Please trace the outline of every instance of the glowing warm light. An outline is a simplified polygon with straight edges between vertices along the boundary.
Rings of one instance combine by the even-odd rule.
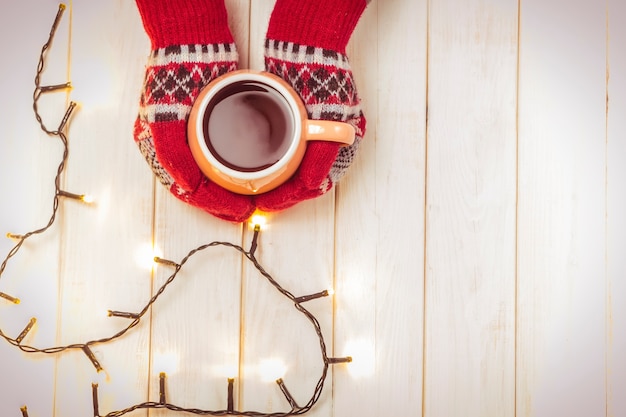
[[[259,375],[263,381],[268,382],[273,382],[284,377],[287,367],[282,360],[273,358],[264,360],[259,364]]]
[[[145,243],[137,248],[135,255],[135,260],[138,266],[142,268],[150,270],[154,268],[155,264],[154,258],[160,256],[160,250],[152,245],[151,243]]]
[[[333,296],[335,293],[334,289],[331,287],[330,287],[326,290],[328,294],[328,296]]]
[[[81,196],[81,200],[86,203],[89,204],[93,203],[95,200],[95,198],[91,195],[87,194]]]
[[[171,352],[161,352],[155,354],[153,361],[154,365],[153,367],[157,372],[166,374],[171,375],[177,372],[179,368],[179,358],[175,353]]]
[[[258,226],[261,230],[262,229],[266,226],[267,222],[267,218],[265,214],[259,211],[252,215],[252,216],[250,220],[250,224],[253,228],[254,227]]]
[[[345,348],[346,356],[350,356],[352,359],[347,368],[351,375],[358,378],[368,377],[374,375],[376,362],[375,359],[375,354],[374,345],[372,342],[365,340],[355,340],[347,343]]]

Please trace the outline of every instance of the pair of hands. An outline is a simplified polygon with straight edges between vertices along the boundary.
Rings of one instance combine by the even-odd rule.
[[[186,122],[192,104],[202,88],[217,76],[237,69],[237,55],[223,0],[136,0],[146,32],[152,43],[152,53],[148,62],[140,106],[140,113],[135,126],[135,140],[158,178],[178,198],[225,220],[239,222],[247,220],[256,209],[269,212],[283,210],[305,200],[317,197],[330,190],[351,163],[365,129],[365,120],[360,110],[358,97],[344,49],[365,6],[367,0],[322,0],[311,2],[296,0],[277,0],[269,24],[265,49],[265,69],[286,80],[301,97],[311,118],[349,122],[355,127],[357,134],[354,145],[344,148],[333,142],[310,142],[301,165],[292,178],[274,190],[254,196],[241,195],[228,191],[206,178],[195,162],[187,145]]]

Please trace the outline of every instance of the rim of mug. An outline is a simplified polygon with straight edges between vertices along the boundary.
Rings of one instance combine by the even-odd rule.
[[[198,117],[194,127],[197,144],[212,166],[216,167],[224,174],[240,180],[253,180],[270,175],[282,169],[288,162],[297,150],[302,132],[302,117],[299,113],[299,106],[289,89],[279,81],[271,77],[271,73],[249,70],[238,70],[216,79],[210,86],[210,90],[201,100],[198,106]],[[287,102],[292,114],[293,122],[293,130],[289,147],[282,157],[275,163],[268,167],[261,170],[248,172],[235,170],[221,163],[210,151],[204,137],[204,114],[209,103],[216,93],[229,85],[240,81],[252,81],[267,85],[275,89]]]

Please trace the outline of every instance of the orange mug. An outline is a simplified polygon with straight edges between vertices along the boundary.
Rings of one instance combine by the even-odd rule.
[[[303,159],[308,141],[317,140],[337,142],[344,146],[352,144],[355,138],[354,126],[344,122],[309,120],[303,103],[298,94],[281,78],[268,72],[248,70],[239,70],[227,73],[215,79],[203,88],[192,107],[187,127],[189,145],[194,158],[203,173],[211,180],[224,188],[239,194],[254,195],[272,190],[289,179],[296,171]]]

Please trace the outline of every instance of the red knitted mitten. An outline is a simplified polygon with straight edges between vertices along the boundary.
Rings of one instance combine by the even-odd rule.
[[[191,108],[200,90],[214,78],[237,68],[238,57],[233,38],[228,26],[227,13],[223,0],[136,0],[146,33],[151,41],[152,51],[149,57],[140,102],[139,115],[135,123],[134,138],[145,158],[160,181],[178,198],[223,219],[238,222],[246,220],[255,209],[249,197],[232,193],[209,181],[200,170],[193,158],[187,142],[186,125]]]
[[[303,160],[298,170],[290,180],[273,190],[255,197],[256,204],[261,210],[272,211],[285,209],[301,201],[319,196],[330,190],[351,164],[365,131],[365,119],[361,111],[352,73],[345,52],[345,48],[356,25],[367,4],[368,0],[319,0],[313,1],[291,0],[277,0],[270,20],[265,43],[265,66],[267,71],[275,74],[287,81],[301,96],[311,119],[343,121],[352,124],[356,130],[356,137],[353,145],[344,148],[333,142],[317,141],[309,143]]]

